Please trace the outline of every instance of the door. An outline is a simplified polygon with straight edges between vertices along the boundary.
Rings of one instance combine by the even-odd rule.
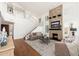
[[[4,26],[5,28],[5,29],[7,33],[8,37],[9,35],[9,25],[5,24],[1,24],[1,32]]]

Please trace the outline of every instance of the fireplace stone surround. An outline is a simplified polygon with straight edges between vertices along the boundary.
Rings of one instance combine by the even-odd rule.
[[[62,33],[61,32],[63,31],[59,30],[52,30],[54,31],[50,30],[49,31],[49,38],[53,40],[61,41],[62,39]]]

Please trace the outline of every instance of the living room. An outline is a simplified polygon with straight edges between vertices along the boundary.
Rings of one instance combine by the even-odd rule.
[[[72,3],[56,2],[17,2],[11,3],[13,2],[9,3],[11,2],[7,3],[5,2],[1,3],[0,4],[0,29],[3,34],[3,32],[7,31],[8,36],[12,36],[12,41],[13,43],[9,43],[13,45],[9,47],[13,49],[11,51],[7,51],[10,53],[12,52],[11,56],[12,55],[16,55],[14,56],[18,55],[19,57],[19,55],[23,56],[24,55],[29,56],[33,55],[50,56],[70,56],[74,55],[78,56],[79,54],[78,50],[79,52],[78,43],[79,43],[78,39],[79,29],[78,31],[79,27],[78,21],[79,16],[77,15],[79,15],[79,11],[77,10],[79,10],[78,6],[79,8],[79,3],[74,3],[76,2]],[[25,49],[29,49],[25,51],[27,51],[27,52],[24,51],[26,50],[23,50],[19,49],[23,47]],[[1,55],[11,55],[6,53],[8,52],[4,53],[6,54],[3,54],[4,52],[0,54]],[[0,51],[4,51],[6,49],[0,47],[1,50]],[[25,46],[28,47],[28,46],[32,48],[25,48]],[[6,45],[2,44],[0,44],[4,47]],[[6,30],[7,26],[9,28]],[[28,50],[29,52],[30,50],[29,54],[28,55]],[[8,45],[7,48],[9,45],[8,43]],[[15,46],[14,44],[15,42]],[[23,45],[24,43],[24,47]],[[41,10],[43,11],[40,11]],[[11,40],[11,37],[10,38]],[[14,39],[14,42],[13,41]]]

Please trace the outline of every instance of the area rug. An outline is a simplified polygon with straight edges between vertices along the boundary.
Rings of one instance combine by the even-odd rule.
[[[54,40],[50,40],[50,43],[48,45],[44,43],[40,42],[42,41],[38,39],[38,40],[31,41],[29,40],[25,40],[27,44],[28,44],[40,54],[40,55],[45,56],[55,56],[55,41]]]

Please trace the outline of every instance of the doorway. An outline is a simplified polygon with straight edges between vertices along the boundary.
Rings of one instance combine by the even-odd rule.
[[[4,26],[6,31],[7,32],[7,36],[9,36],[9,25],[7,24],[1,24],[1,32]]]

